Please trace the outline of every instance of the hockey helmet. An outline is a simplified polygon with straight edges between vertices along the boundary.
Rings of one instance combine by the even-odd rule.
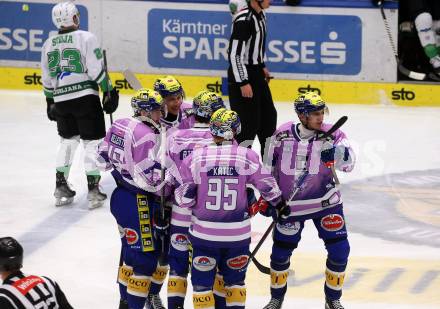
[[[192,107],[195,115],[205,118],[210,118],[215,111],[221,108],[225,108],[224,102],[223,102],[222,98],[215,93],[207,90],[203,90],[198,93],[194,98]]]
[[[18,270],[22,268],[23,260],[23,249],[21,245],[12,237],[2,237],[0,240],[0,271],[11,271]]]
[[[155,91],[159,92],[162,97],[164,98],[168,96],[176,95],[180,95],[183,99],[185,96],[184,91],[182,86],[178,80],[172,76],[165,76],[167,77],[160,78],[155,81],[154,86],[153,86]]]
[[[79,18],[79,12],[76,6],[70,1],[66,1],[68,2],[63,2],[59,3],[53,7],[52,12],[52,20],[57,29],[65,28],[73,26],[79,26],[80,19]],[[74,17],[76,15],[77,20],[75,23]]]
[[[213,113],[210,122],[210,130],[212,135],[223,138],[226,140],[231,140],[237,135],[241,132],[241,124],[238,115],[235,111],[224,109],[226,108],[222,108]]]
[[[317,111],[324,110],[327,114],[328,110],[326,104],[318,94],[314,92],[307,92],[303,94],[301,94],[295,99],[294,104],[295,110],[297,114],[302,114],[307,116],[309,113]]]
[[[132,97],[131,102],[131,106],[134,113],[134,117],[140,117],[142,118],[141,113],[142,110],[149,113],[156,110],[160,110],[164,111],[164,106],[162,97],[159,93],[151,89],[142,88],[136,92],[135,96]],[[140,120],[145,122],[145,118]]]

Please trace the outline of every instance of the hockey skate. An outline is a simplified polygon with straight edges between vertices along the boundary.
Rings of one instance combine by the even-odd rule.
[[[271,298],[270,302],[264,307],[262,308],[265,309],[281,309],[282,307],[283,299]]]
[[[149,294],[146,303],[146,308],[149,309],[166,309],[166,307],[164,306],[160,297],[159,294]]]
[[[331,300],[327,298],[326,297],[325,309],[344,309],[344,308],[341,304],[339,299],[335,300]]]
[[[102,206],[107,197],[108,196],[104,193],[100,191],[99,184],[100,176],[91,175],[87,175],[88,189],[88,193],[87,198],[89,202],[88,208],[91,210]]]
[[[56,207],[67,205],[72,203],[74,199],[74,197],[76,193],[75,191],[71,189],[64,176],[64,172],[58,172],[57,170],[56,177],[56,188],[54,193],[55,201],[55,206],[58,206]]]

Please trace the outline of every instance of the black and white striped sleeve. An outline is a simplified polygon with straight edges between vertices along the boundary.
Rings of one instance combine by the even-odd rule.
[[[241,86],[249,83],[248,78],[248,73],[246,67],[245,58],[247,55],[247,49],[246,42],[250,39],[251,35],[251,26],[245,14],[241,16],[237,16],[235,20],[233,25],[233,29],[230,40],[229,53],[229,62],[232,69],[234,80],[237,83]]]

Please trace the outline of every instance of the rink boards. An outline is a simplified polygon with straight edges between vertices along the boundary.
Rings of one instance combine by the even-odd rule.
[[[312,80],[287,80],[279,79],[275,77],[270,83],[270,85],[274,101],[281,102],[291,102],[297,94],[309,91],[316,91],[328,102],[334,104],[394,105],[401,106],[440,106],[440,88],[437,84],[407,83],[380,83],[358,82],[339,82]],[[0,67],[0,89],[33,90],[42,89],[41,80],[41,70],[31,68],[16,68]],[[183,85],[187,96],[192,98],[199,90],[206,89],[222,94],[227,98],[227,79],[219,77],[175,75]],[[122,94],[131,94],[133,91],[121,73],[110,73],[113,83]],[[151,87],[156,79],[163,75],[136,74],[142,84],[146,87]]]

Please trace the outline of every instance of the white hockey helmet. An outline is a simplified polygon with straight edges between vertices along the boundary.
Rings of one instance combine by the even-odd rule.
[[[79,12],[76,6],[70,1],[62,2],[54,6],[52,10],[52,20],[57,29],[65,28],[73,26],[79,26]],[[74,20],[74,16],[76,16],[76,21]]]

